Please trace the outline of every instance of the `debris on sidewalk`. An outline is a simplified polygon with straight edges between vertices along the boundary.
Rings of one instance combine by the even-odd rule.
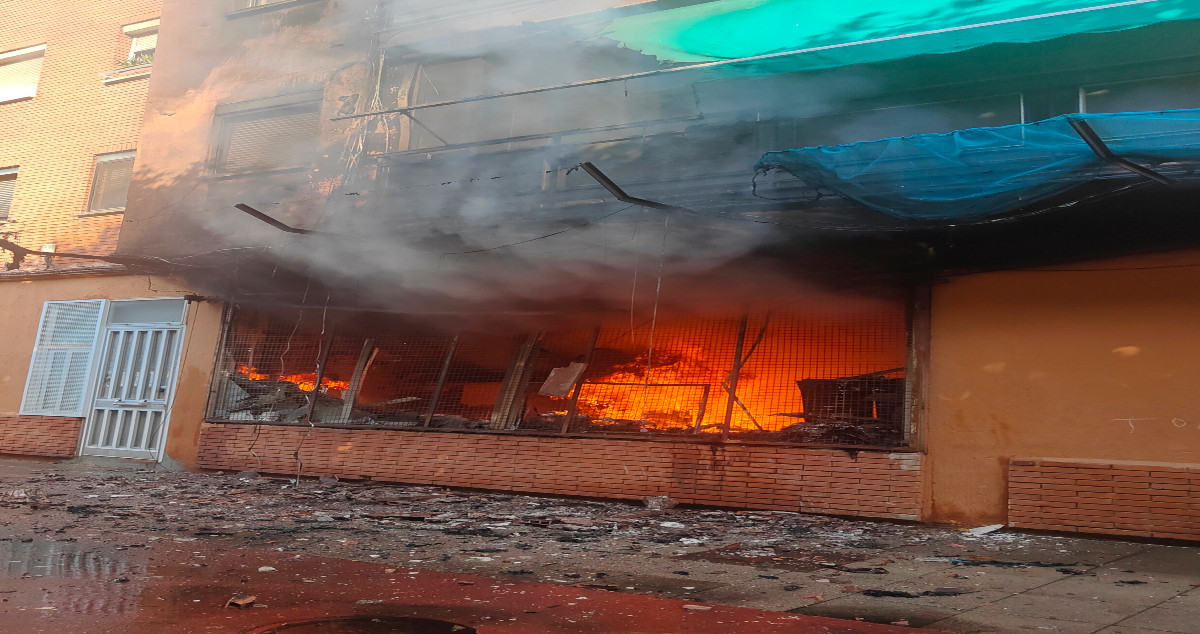
[[[253,595],[236,595],[227,601],[224,607],[229,608],[240,608],[238,609],[252,607],[257,599],[257,596]]]

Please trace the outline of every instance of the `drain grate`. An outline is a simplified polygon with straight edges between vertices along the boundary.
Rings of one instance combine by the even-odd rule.
[[[244,634],[477,634],[475,629],[448,621],[406,617],[390,617],[353,616],[349,617],[335,617],[278,623],[249,630]]]

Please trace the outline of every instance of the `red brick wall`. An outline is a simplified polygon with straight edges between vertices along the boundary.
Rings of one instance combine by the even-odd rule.
[[[9,413],[0,413],[0,453],[52,457],[70,457],[75,456],[83,419],[75,417],[26,416]]]
[[[109,253],[115,248],[122,219],[121,213],[87,214],[87,206],[95,155],[135,149],[144,118],[148,76],[115,83],[104,83],[99,74],[117,69],[128,54],[132,40],[121,31],[124,25],[159,17],[161,0],[76,0],[72,2],[5,2],[0,23],[0,53],[42,44],[46,46],[36,97],[0,104],[0,168],[19,167],[15,194],[8,220],[0,223],[0,233],[25,247],[39,251],[43,244],[55,244],[58,252]],[[80,265],[97,266],[97,262],[57,258],[54,263],[61,268]],[[27,259],[23,271],[45,267],[41,257]],[[9,262],[9,253],[1,252],[0,262]]]
[[[198,466],[208,469],[253,470],[266,473],[295,474],[298,465],[293,456],[298,450],[305,476],[334,475],[388,481],[510,491],[624,499],[667,495],[682,502],[731,507],[769,509],[916,520],[920,509],[921,455],[862,452],[853,457],[847,451],[782,447],[458,433],[318,428],[233,424],[204,424],[201,434]]]
[[[1179,539],[1200,540],[1200,464],[1156,463],[1041,458],[1011,460],[1009,471],[1009,524],[1019,528]]]

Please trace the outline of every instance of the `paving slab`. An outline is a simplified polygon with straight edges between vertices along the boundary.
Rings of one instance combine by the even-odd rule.
[[[1006,614],[970,612],[929,624],[927,628],[939,631],[967,634],[979,634],[1025,632],[1038,632],[1042,634],[1049,632],[1056,632],[1064,634],[1090,634],[1097,631],[1097,625],[1089,623],[1065,621],[1052,621],[1048,619]]]
[[[1115,603],[1089,597],[1049,596],[1024,593],[977,607],[974,612],[981,614],[1007,614],[1025,617],[1040,618],[1050,621],[1071,621],[1087,623],[1103,626],[1112,625],[1136,613],[1138,609],[1134,604],[1127,602],[1119,602]]]
[[[1187,634],[1194,634],[1200,630],[1200,611],[1190,608],[1182,608],[1160,605],[1149,609],[1121,621],[1116,625],[1120,627],[1169,632],[1175,632]]]

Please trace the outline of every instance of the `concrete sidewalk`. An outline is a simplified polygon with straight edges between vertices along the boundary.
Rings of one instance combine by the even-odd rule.
[[[305,605],[341,615],[391,610],[389,616],[429,615],[485,631],[511,617],[534,631],[768,632],[894,624],[957,632],[1200,632],[1200,547],[999,532],[978,536],[958,530],[787,513],[674,508],[658,511],[626,504],[484,493],[372,483],[292,481],[249,474],[188,474],[86,464],[0,460],[0,546],[9,558],[0,611],[27,620],[32,610],[49,625],[70,611],[56,604],[30,604],[31,589],[73,583],[100,591],[142,587],[136,610],[157,620],[186,612],[207,628],[230,619],[250,628],[243,611],[211,610],[239,587],[255,594],[281,619],[312,617]],[[117,566],[87,582],[30,568],[88,561],[79,548]],[[157,612],[159,594],[186,586],[203,595],[199,603]],[[571,630],[581,614],[592,613],[597,629]],[[127,576],[117,565],[139,558],[144,567]],[[487,605],[504,613],[476,614],[462,609]],[[91,601],[86,611],[114,605],[111,598]],[[256,573],[261,565],[289,571],[287,575]],[[807,621],[800,616],[834,617],[843,621]],[[339,570],[336,581],[319,574],[322,569]],[[439,583],[436,600],[424,594],[430,585]],[[194,581],[222,590],[205,594]],[[499,597],[539,597],[507,603]],[[25,610],[12,606],[19,594]]]

